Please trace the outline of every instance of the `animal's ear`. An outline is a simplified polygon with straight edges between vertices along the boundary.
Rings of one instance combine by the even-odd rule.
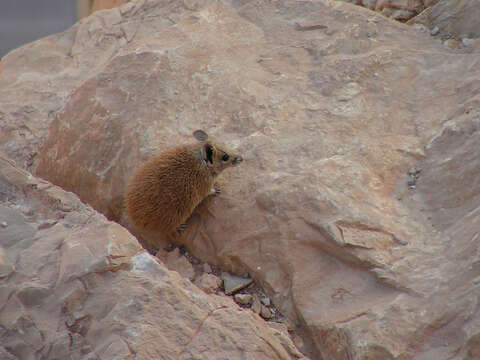
[[[213,161],[214,153],[215,150],[213,146],[212,145],[207,143],[207,144],[204,145],[204,149],[203,151],[204,155],[204,159],[206,163],[209,163],[213,165]]]
[[[208,137],[207,133],[202,130],[197,130],[193,132],[193,136],[199,141],[205,141],[209,138]]]

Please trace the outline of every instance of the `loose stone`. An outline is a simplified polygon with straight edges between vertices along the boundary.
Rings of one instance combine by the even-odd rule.
[[[235,276],[225,272],[224,271],[221,275],[224,284],[225,294],[230,295],[231,295],[246,287],[252,283],[254,279],[248,278],[243,278]]]
[[[236,294],[234,297],[235,301],[239,304],[244,305],[249,305],[251,304],[253,300],[253,296],[249,294]]]
[[[263,305],[262,304],[260,314],[263,318],[267,320],[272,318],[273,316],[273,315],[269,308]]]

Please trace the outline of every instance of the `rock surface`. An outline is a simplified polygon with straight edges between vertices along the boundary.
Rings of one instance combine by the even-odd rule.
[[[254,297],[250,294],[235,294],[234,299],[238,304],[245,305],[251,305],[253,298]]]
[[[8,225],[0,228],[0,359],[208,359],[299,359],[303,358],[286,335],[271,328],[250,311],[242,310],[229,299],[216,296],[208,296],[176,273],[172,272],[141,248],[135,238],[121,226],[109,221],[89,207],[81,203],[76,196],[20,170],[4,158],[0,156],[0,219]]]
[[[224,272],[221,274],[221,278],[223,281],[223,285],[225,290],[225,294],[227,295],[231,295],[242,289],[243,289],[253,283],[253,279],[249,278],[244,278],[232,275],[228,273]]]
[[[186,257],[180,254],[178,247],[174,251],[169,252],[165,258],[164,262],[168,269],[176,271],[182,276],[190,280],[194,280],[195,273],[193,267],[190,263],[186,258]]]
[[[463,38],[472,39],[480,37],[480,3],[476,0],[441,0],[427,9],[419,15],[408,21],[409,24],[422,24],[430,28],[438,27],[441,35],[448,37]]]
[[[204,273],[197,279],[196,278],[195,284],[201,289],[207,293],[216,293],[221,288],[222,282],[220,278],[212,274],[208,274]]]
[[[405,22],[410,25],[415,24],[421,24],[432,30],[437,29],[432,35],[440,34],[443,38],[474,39],[480,37],[480,8],[478,0],[341,0],[343,1],[366,7],[368,9],[377,11],[386,16],[399,21]]]
[[[323,359],[474,359],[480,343],[479,285],[480,197],[479,173],[480,43],[473,44],[468,53],[442,45],[428,34],[357,7],[333,1],[168,1],[132,1],[115,10],[99,11],[63,33],[32,43],[7,55],[0,64],[0,148],[21,165],[74,193],[111,219],[122,220],[122,193],[135,167],[160,150],[190,140],[192,131],[201,127],[243,153],[245,161],[240,167],[226,171],[219,180],[223,195],[206,201],[197,211],[201,221],[183,240],[195,256],[243,275],[250,273],[268,292],[276,306],[305,332],[303,350]],[[422,168],[414,189],[408,189],[409,168]],[[45,294],[45,289],[36,286],[32,293]]]
[[[406,21],[412,18],[440,0],[341,0],[343,1],[363,6],[369,9],[377,11],[388,17],[392,18],[399,21]]]

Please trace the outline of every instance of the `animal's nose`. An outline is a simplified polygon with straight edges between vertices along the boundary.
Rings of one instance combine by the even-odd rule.
[[[243,158],[240,156],[235,156],[233,160],[233,164],[235,165],[243,161]]]

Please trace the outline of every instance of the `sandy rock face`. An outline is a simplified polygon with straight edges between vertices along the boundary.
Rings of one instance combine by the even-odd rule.
[[[433,3],[439,0],[342,0],[344,1],[363,6],[369,9],[377,11],[388,17],[401,21],[405,21],[411,19]]]
[[[475,0],[441,0],[427,9],[422,13],[409,21],[409,24],[423,24],[432,29],[438,27],[440,35],[450,37],[474,39],[480,37],[480,4]]]
[[[460,39],[474,39],[480,37],[480,7],[477,0],[341,0],[365,7],[379,12],[383,15],[399,21],[406,22],[409,24],[422,24],[431,30],[433,35],[439,35],[445,39],[453,38]]]
[[[240,309],[231,299],[207,295],[175,272],[170,272],[159,262],[141,248],[135,238],[120,225],[108,221],[102,216],[80,202],[76,196],[20,170],[2,156],[0,160],[0,280],[0,358],[5,359],[189,359],[197,358],[214,359],[298,359],[303,358],[286,335],[269,327],[250,311]]]
[[[307,334],[304,350],[324,359],[449,359],[457,354],[471,360],[478,349],[478,255],[479,233],[478,140],[480,69],[478,45],[466,53],[445,47],[429,35],[360,8],[337,2],[198,1],[188,2],[133,1],[117,9],[98,12],[65,32],[16,50],[2,60],[0,81],[2,128],[1,149],[23,165],[75,194],[112,219],[122,219],[122,191],[137,165],[169,146],[190,141],[192,131],[201,127],[241,153],[246,161],[237,168],[226,170],[219,179],[223,195],[206,201],[197,211],[200,221],[185,234],[184,243],[195,256],[241,274],[249,273],[268,290],[275,304]],[[409,189],[410,169],[415,167],[414,186]]]

